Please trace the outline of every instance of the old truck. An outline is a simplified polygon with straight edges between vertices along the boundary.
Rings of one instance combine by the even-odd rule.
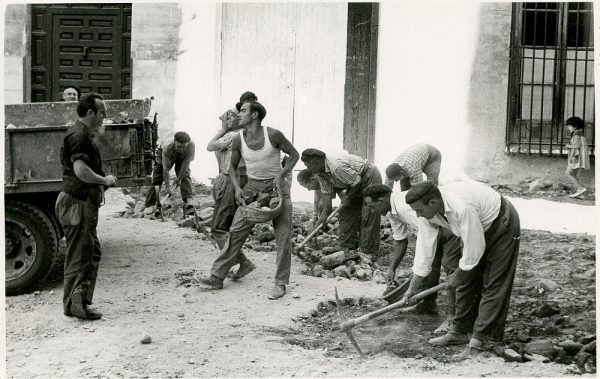
[[[5,176],[4,189],[5,227],[5,287],[7,296],[26,292],[51,273],[60,268],[64,260],[64,251],[58,247],[63,233],[54,211],[55,201],[62,187],[62,169],[60,161],[60,153],[65,131],[70,123],[77,119],[76,110],[77,102],[55,102],[51,103],[30,103],[5,105]],[[103,159],[103,169],[106,174],[112,174],[118,178],[117,185],[123,187],[149,185],[158,136],[156,113],[150,118],[151,100],[105,100],[107,109],[106,128],[104,135],[94,137]]]

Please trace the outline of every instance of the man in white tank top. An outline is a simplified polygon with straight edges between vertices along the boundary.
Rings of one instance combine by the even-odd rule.
[[[283,212],[272,220],[274,228],[277,247],[275,285],[269,296],[270,299],[277,299],[285,295],[285,287],[289,282],[291,259],[292,204],[290,196],[291,172],[299,158],[298,152],[280,130],[261,125],[267,111],[259,102],[246,102],[242,106],[238,115],[238,123],[243,129],[232,141],[232,150],[230,175],[235,191],[235,198],[240,207],[245,206],[245,197],[258,193],[268,193],[273,197],[277,196],[275,185],[280,188]],[[206,289],[222,289],[224,280],[232,267],[237,264],[241,265],[232,278],[237,280],[247,275],[255,269],[254,265],[242,252],[242,246],[255,225],[253,221],[245,219],[238,208],[230,229],[227,242],[212,266],[210,277],[199,279]],[[245,163],[248,181],[242,190],[238,178],[238,167],[242,157]],[[289,156],[284,167],[281,166],[281,150]]]

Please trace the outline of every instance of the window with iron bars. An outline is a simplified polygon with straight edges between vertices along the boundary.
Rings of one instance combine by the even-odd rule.
[[[507,153],[514,154],[564,155],[569,151],[563,146],[569,142],[570,136],[564,125],[564,120],[576,115],[585,121],[584,133],[589,145],[590,154],[594,155],[595,120],[594,99],[594,76],[593,7],[591,2],[571,3],[513,3],[510,55],[509,89],[506,140]]]

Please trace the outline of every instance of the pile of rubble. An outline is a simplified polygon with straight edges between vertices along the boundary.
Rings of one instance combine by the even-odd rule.
[[[560,340],[553,341],[549,339],[538,339],[527,343],[515,342],[511,343],[509,348],[503,349],[500,355],[504,357],[506,361],[515,362],[539,361],[544,363],[552,361],[563,364],[575,364],[580,373],[596,373],[596,335],[588,335],[576,337],[572,335]]]
[[[385,268],[380,269],[377,257],[357,251],[345,251],[339,246],[337,231],[339,224],[337,217],[332,217],[328,230],[314,237],[299,249],[295,248],[302,244],[314,227],[311,220],[312,210],[301,208],[294,208],[293,221],[292,244],[296,256],[303,260],[304,266],[300,271],[305,275],[330,278],[338,277],[353,280],[373,280],[379,283],[385,283]],[[212,218],[214,204],[208,188],[203,188],[195,192],[194,201],[197,213],[198,220],[192,215],[184,214],[183,204],[180,199],[179,194],[174,192],[172,197],[162,200],[162,218],[173,220],[181,227],[197,228],[197,221],[201,224],[203,232],[209,230]],[[145,218],[155,220],[160,220],[161,216],[156,206],[145,207],[144,202],[145,190],[138,193],[130,193],[126,200],[127,209],[118,213],[115,217],[132,218]],[[274,230],[270,223],[256,224],[244,246],[245,248],[264,252],[277,251]],[[388,219],[384,218],[382,222],[381,236],[382,240],[381,250],[387,249],[386,241],[391,239],[391,231]]]

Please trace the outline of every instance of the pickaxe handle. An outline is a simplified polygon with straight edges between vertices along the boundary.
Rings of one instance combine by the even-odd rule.
[[[300,244],[295,248],[298,250],[302,249],[305,244],[317,234],[324,225],[324,223],[320,223]],[[339,212],[340,208],[341,207],[338,207],[329,215],[326,221],[328,222]]]
[[[407,302],[405,301],[401,301],[389,305],[372,312],[356,318],[345,321],[340,324],[340,328],[345,331],[348,331],[358,325],[368,321],[392,310],[405,306]],[[419,300],[430,295],[446,288],[446,283],[441,283],[441,284],[418,293],[411,297],[409,300]]]

